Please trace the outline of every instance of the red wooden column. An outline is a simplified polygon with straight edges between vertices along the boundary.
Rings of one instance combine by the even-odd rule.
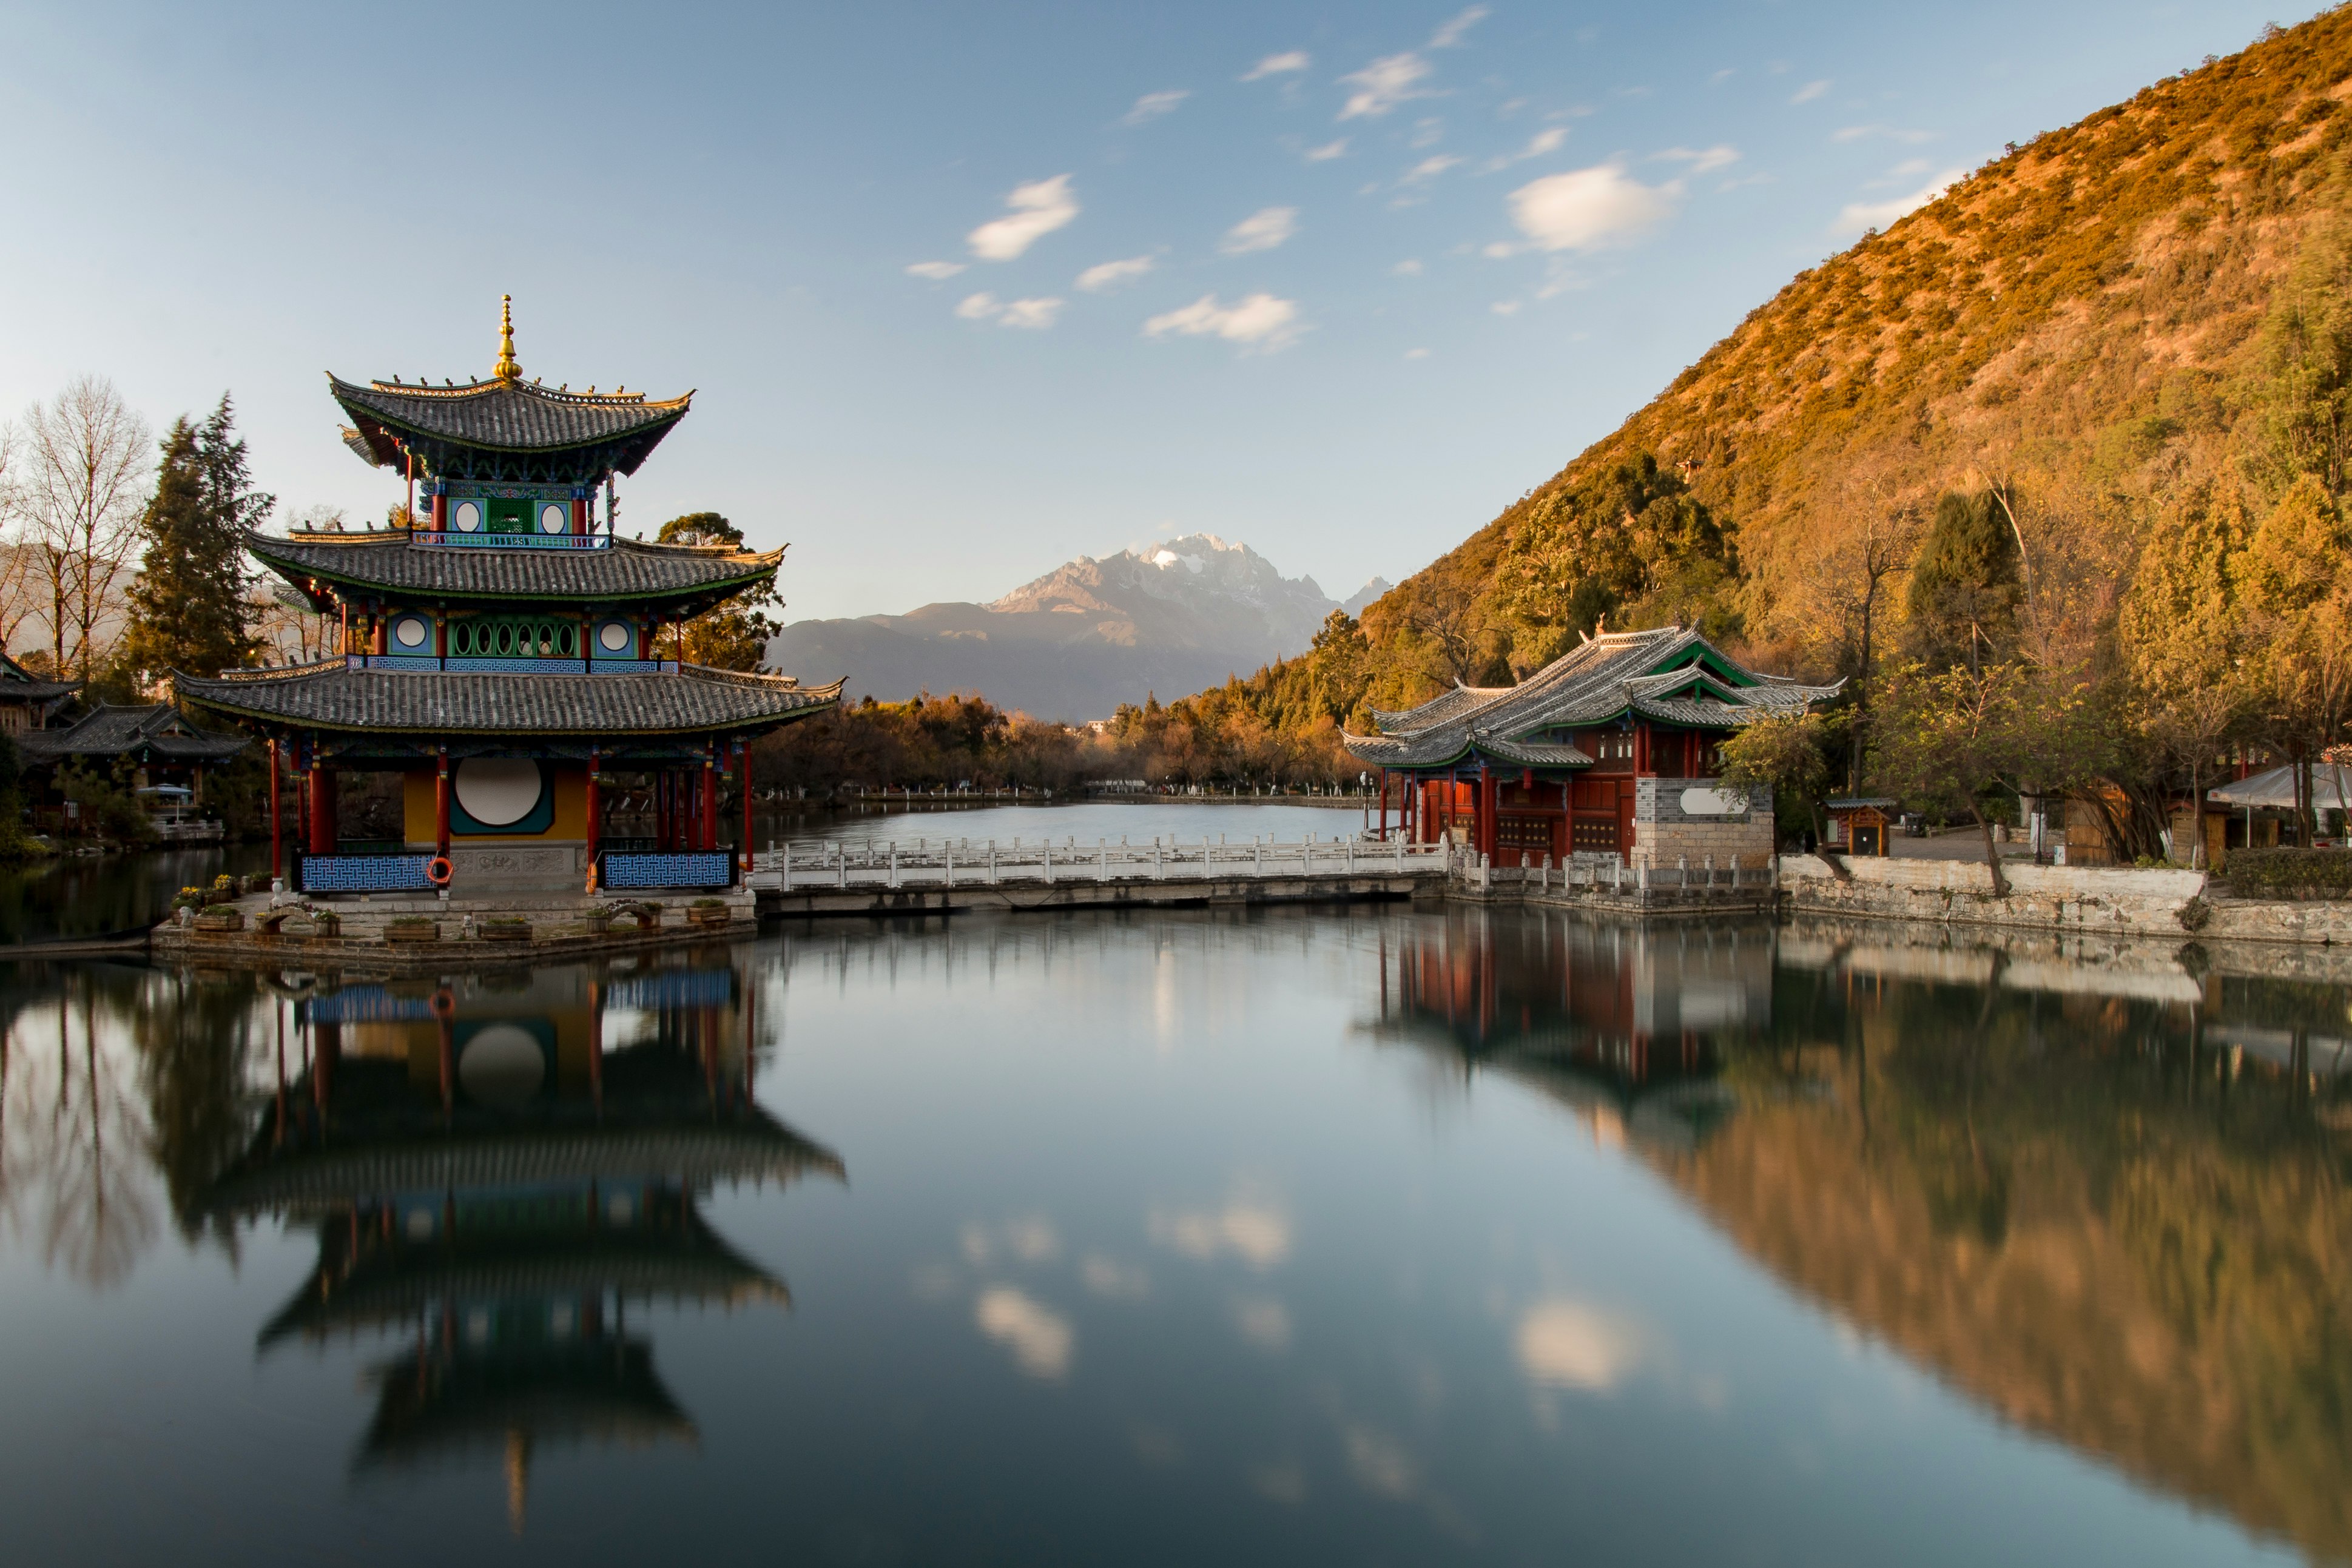
[[[1499,782],[1491,771],[1482,764],[1480,775],[1476,828],[1479,852],[1491,857],[1496,852],[1497,841],[1496,818],[1498,798]]]
[[[741,869],[748,876],[753,865],[753,822],[752,761],[750,743],[746,741],[739,744],[739,767],[741,799]]]
[[[706,751],[701,779],[701,850],[711,852],[719,848],[719,782],[717,747],[714,743]]]
[[[446,748],[443,747],[437,749],[436,783],[436,853],[444,858],[448,856],[451,845],[451,772]]]
[[[268,770],[269,823],[271,843],[271,874],[274,881],[283,876],[283,844],[280,798],[280,742],[273,737],[268,743]]]
[[[590,886],[593,888],[601,833],[600,748],[592,745],[585,783],[584,804],[586,853],[590,874]]]

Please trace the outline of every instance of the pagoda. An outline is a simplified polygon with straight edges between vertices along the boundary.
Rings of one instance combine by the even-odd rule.
[[[300,788],[295,886],[308,894],[718,888],[739,883],[751,856],[750,743],[754,737],[836,705],[841,683],[811,689],[792,677],[714,669],[683,660],[683,623],[773,580],[783,552],[625,540],[614,530],[614,476],[634,476],[692,401],[547,387],[521,373],[507,301],[494,373],[462,384],[330,379],[330,392],[352,423],[342,439],[366,463],[401,474],[408,491],[404,527],[247,535],[247,549],[307,607],[337,622],[341,653],[313,664],[173,678],[183,700],[241,720],[268,738],[274,874],[281,874],[278,774],[289,764]],[[344,771],[400,774],[403,833],[394,844],[339,845],[336,776]],[[605,788],[617,782],[643,791],[655,832],[615,844],[604,831]],[[720,849],[722,774],[740,776],[742,836],[731,852]]]

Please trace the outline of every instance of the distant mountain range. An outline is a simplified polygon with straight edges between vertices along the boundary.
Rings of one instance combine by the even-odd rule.
[[[845,695],[901,701],[920,692],[978,691],[1002,707],[1073,722],[1108,716],[1121,702],[1141,702],[1149,692],[1171,700],[1305,650],[1333,609],[1356,614],[1391,586],[1377,577],[1345,601],[1333,600],[1309,577],[1288,579],[1246,545],[1197,533],[1098,559],[1082,556],[992,602],[933,602],[906,614],[795,622],[770,642],[769,663],[814,680],[846,674]]]

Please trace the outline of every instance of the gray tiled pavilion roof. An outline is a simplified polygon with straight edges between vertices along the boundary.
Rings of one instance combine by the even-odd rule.
[[[231,672],[215,679],[174,674],[175,686],[184,699],[220,712],[280,727],[413,735],[669,736],[772,727],[835,705],[843,682],[809,689],[790,677],[738,674],[689,664],[674,672],[631,674],[546,674],[425,672],[354,668],[339,659],[290,668]]]
[[[1606,724],[1630,713],[1685,727],[1735,729],[1767,713],[1802,712],[1809,703],[1833,695],[1843,686],[1813,687],[1748,669],[1717,651],[1695,630],[1672,627],[1591,638],[1514,687],[1457,688],[1405,713],[1375,713],[1381,735],[1344,737],[1349,753],[1367,765],[1404,768],[1446,767],[1475,754],[1526,767],[1578,768],[1595,760],[1572,745],[1533,737],[1541,730]],[[1704,667],[1709,662],[1737,676],[1727,681]]]
[[[752,552],[719,546],[662,545],[616,538],[603,548],[585,549],[419,544],[403,530],[346,535],[308,533],[283,537],[247,532],[245,546],[256,558],[322,605],[326,597],[304,588],[307,582],[325,582],[383,594],[409,595],[421,601],[599,601],[725,597],[773,578],[785,551]]]
[[[102,704],[75,723],[62,729],[30,732],[17,737],[17,745],[30,760],[47,762],[75,757],[117,758],[137,754],[165,761],[206,762],[234,758],[247,744],[239,737],[209,733],[196,728],[171,705],[117,706]]]
[[[331,393],[358,427],[349,444],[380,466],[401,466],[404,437],[409,442],[513,454],[544,454],[600,447],[615,448],[614,467],[632,475],[671,426],[688,413],[693,392],[676,399],[654,401],[638,394],[572,393],[507,377],[442,388],[395,382],[351,383],[330,374]]]

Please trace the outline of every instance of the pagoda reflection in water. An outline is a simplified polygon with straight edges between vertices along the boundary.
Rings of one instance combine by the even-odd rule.
[[[650,1342],[627,1325],[631,1306],[790,1304],[784,1282],[730,1246],[701,1217],[699,1200],[719,1184],[790,1182],[812,1172],[844,1178],[840,1159],[771,1117],[755,1103],[752,992],[731,968],[659,967],[604,974],[576,968],[430,984],[351,987],[300,998],[279,1061],[278,1094],[245,1155],[214,1184],[208,1205],[226,1218],[272,1215],[317,1227],[320,1252],[310,1278],[259,1333],[262,1352],[290,1343],[399,1336],[405,1345],[371,1368],[379,1403],[353,1463],[357,1473],[487,1459],[505,1463],[511,1521],[521,1530],[532,1456],[551,1447],[695,1443],[697,1427],[656,1372]]]
[[[1727,1043],[1768,1030],[1771,1017],[1773,936],[1767,925],[1602,925],[1542,911],[1500,916],[1482,907],[1454,905],[1437,918],[1401,923],[1382,937],[1379,1035],[1435,1050],[1470,1072],[1486,1067],[1508,1073],[1570,1106],[1605,1142],[1626,1137],[1673,1149],[1693,1147],[1733,1108],[1734,1098],[1718,1078]]]

